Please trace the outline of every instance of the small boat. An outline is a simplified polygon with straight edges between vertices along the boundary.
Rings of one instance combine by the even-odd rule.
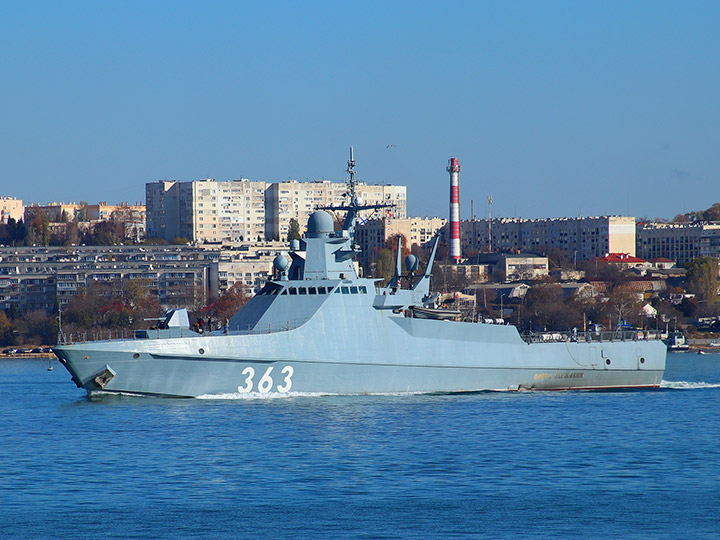
[[[702,355],[707,354],[701,349],[700,348],[697,352],[698,355]]]
[[[664,341],[667,347],[668,351],[675,352],[684,352],[688,351],[690,347],[687,343],[685,336],[679,331],[674,331],[669,334],[668,338]]]
[[[414,318],[424,319],[445,320],[456,320],[461,316],[461,312],[458,310],[412,306],[410,309]]]

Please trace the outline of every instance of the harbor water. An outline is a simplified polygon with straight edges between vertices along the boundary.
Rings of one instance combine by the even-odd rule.
[[[3,539],[214,538],[598,538],[707,539],[720,537],[720,354],[670,354],[662,389],[643,391],[487,393],[451,395],[313,396],[207,396],[203,399],[169,399],[107,396],[90,398],[76,388],[61,365],[39,360],[0,360],[0,526]]]

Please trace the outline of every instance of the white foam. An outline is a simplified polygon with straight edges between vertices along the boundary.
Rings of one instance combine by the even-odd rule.
[[[276,392],[271,392],[263,394],[258,392],[242,393],[237,392],[233,393],[206,394],[195,397],[196,399],[219,400],[254,400],[281,399],[299,397],[320,397],[332,395],[336,395],[338,394],[307,392],[288,392],[284,393]]]
[[[283,393],[275,392],[271,392],[263,394],[257,392],[243,393],[229,393],[207,394],[197,396],[196,399],[220,400],[258,400],[277,399],[296,398],[298,397],[311,398],[333,396],[362,396],[366,395],[381,396],[395,396],[424,395],[430,392],[411,392],[390,392],[368,393],[340,393],[318,392],[289,392]]]
[[[716,388],[720,388],[720,383],[706,383],[701,381],[699,382],[675,381],[668,381],[662,380],[660,386],[662,388],[685,390],[698,389]]]

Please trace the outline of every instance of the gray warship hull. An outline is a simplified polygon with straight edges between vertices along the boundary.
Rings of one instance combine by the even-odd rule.
[[[415,275],[419,262],[412,254],[406,258],[406,274],[402,275],[399,243],[394,277],[383,287],[359,274],[352,260],[360,252],[353,239],[358,212],[386,208],[387,204],[363,205],[355,193],[353,148],[348,163],[348,204],[331,210],[347,212],[342,230],[335,231],[333,218],[323,210],[311,214],[304,238],[290,242],[289,259],[281,252],[274,260],[276,276],[218,331],[205,336],[191,332],[186,310],[170,311],[161,330],[138,333],[140,339],[60,345],[54,350],[79,387],[92,391],[193,397],[210,394],[299,393],[356,394],[411,392],[461,392],[491,390],[543,390],[659,387],[665,366],[666,348],[661,341],[567,339],[549,343],[523,340],[514,326],[444,320],[434,304],[437,295],[430,294],[430,275],[438,245],[437,239],[422,275]],[[414,318],[415,311],[432,318]]]
[[[308,393],[351,394],[416,392],[443,392],[594,389],[659,387],[665,367],[666,347],[658,340],[583,342],[569,341],[529,343],[523,340],[513,326],[407,318],[389,311],[378,311],[362,316],[360,306],[348,309],[348,299],[330,297],[327,302],[339,304],[321,311],[324,316],[316,316],[294,329],[237,335],[219,333],[215,335],[94,342],[56,347],[56,352],[78,385],[91,392],[96,391],[193,397],[210,394],[304,394]],[[104,385],[102,374],[113,375]],[[366,321],[365,325],[357,325],[355,318]]]

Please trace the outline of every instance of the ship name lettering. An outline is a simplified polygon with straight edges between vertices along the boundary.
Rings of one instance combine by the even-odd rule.
[[[562,372],[564,373],[559,373],[555,374],[555,378],[558,379],[582,378],[585,375],[581,372]]]

